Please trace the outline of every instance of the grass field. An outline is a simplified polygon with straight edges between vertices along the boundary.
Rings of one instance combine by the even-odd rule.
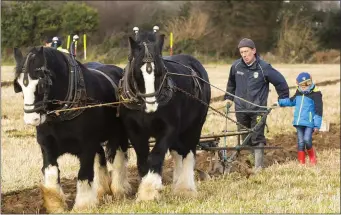
[[[198,183],[199,196],[195,199],[184,199],[176,197],[171,194],[171,186],[166,184],[160,202],[146,203],[136,203],[130,198],[105,204],[98,208],[79,212],[90,213],[252,213],[340,213],[340,147],[339,133],[326,133],[325,136],[332,135],[338,135],[333,141],[334,148],[318,150],[318,165],[314,167],[299,167],[296,160],[289,160],[283,163],[271,165],[258,174],[246,178],[237,172],[229,175]],[[35,138],[34,128],[24,125],[22,108],[23,103],[21,94],[15,94],[12,87],[2,87],[1,92],[1,181],[2,196],[12,192],[20,193],[24,189],[32,189],[42,181],[41,167],[42,163],[41,153]],[[295,77],[303,70],[311,73],[315,82],[338,79],[340,78],[340,65],[272,65],[284,75],[290,87],[295,84]],[[293,108],[276,108],[270,114],[267,121],[270,130],[267,134],[267,139],[278,141],[277,135],[293,136],[294,129],[292,125]],[[340,83],[319,87],[323,94],[324,110],[324,120],[336,126],[340,126]],[[225,90],[229,72],[230,65],[223,66],[207,65],[206,67],[212,84]],[[61,172],[61,177],[66,180],[75,178],[80,164],[77,159],[69,155],[65,155],[58,160]],[[225,127],[225,119],[210,112],[204,125],[203,134],[220,133]],[[11,81],[13,77],[13,67],[6,66],[1,68],[1,81]],[[278,98],[272,85],[268,103],[272,104]],[[130,152],[130,168],[135,165],[134,153]],[[235,146],[235,137],[230,137],[227,142],[230,146]],[[223,95],[220,91],[212,89],[212,97]],[[217,102],[212,105],[217,108],[223,106],[224,102]],[[228,123],[228,130],[236,129],[235,125]],[[18,209],[15,213],[23,213],[24,209]],[[18,204],[25,200],[18,198]],[[295,144],[294,140],[292,146],[295,151]],[[294,89],[289,93],[293,95]],[[315,142],[317,149],[319,145]]]

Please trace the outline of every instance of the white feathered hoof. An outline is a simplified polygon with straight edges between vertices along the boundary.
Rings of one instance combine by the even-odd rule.
[[[197,194],[194,177],[194,173],[195,159],[194,154],[191,152],[187,154],[187,155],[183,161],[183,166],[180,174],[173,186],[173,193],[179,196],[190,197],[195,197],[198,195]]]
[[[93,208],[97,206],[99,202],[97,197],[97,193],[96,189],[93,185],[93,181],[89,186],[88,180],[83,180],[85,181],[78,181],[77,184],[77,192],[74,207],[73,205],[73,210],[81,210]]]
[[[120,184],[116,183],[115,184],[113,180],[112,183],[110,187],[112,193],[115,198],[123,198],[124,196],[131,195],[132,193],[132,188],[129,182],[130,181],[124,181],[124,182]]]
[[[128,176],[129,175],[128,170],[128,166],[127,168],[128,161],[126,157],[126,153],[119,149],[119,150],[116,151],[116,154],[113,162],[108,162],[108,165],[112,171],[110,171],[111,177],[111,183],[110,188],[112,193],[115,198],[121,198],[132,193],[132,189]]]
[[[46,209],[48,213],[62,213],[66,211],[67,210],[66,197],[62,191],[45,187],[46,186],[42,185],[40,187],[42,193],[43,199],[43,205]]]
[[[162,184],[161,177],[159,174],[150,172],[145,176],[143,177],[140,185],[138,189],[136,202],[144,201],[148,201],[157,200],[160,198],[160,194],[159,192],[162,188]]]
[[[108,184],[104,186],[100,186],[97,190],[97,198],[100,200],[107,195],[111,195],[112,194],[110,188],[109,189],[109,184]]]
[[[180,186],[181,187],[176,187],[173,189],[173,193],[178,196],[192,198],[197,197],[198,193],[195,188],[182,187]]]
[[[100,201],[104,196],[109,195],[111,195],[110,182],[110,178],[108,173],[106,169],[102,168],[104,169],[99,169],[97,175],[95,170],[94,185],[96,187],[97,193],[97,197]]]

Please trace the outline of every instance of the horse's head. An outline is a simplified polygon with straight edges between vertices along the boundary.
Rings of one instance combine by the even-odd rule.
[[[157,111],[158,104],[157,99],[165,79],[165,72],[164,65],[162,59],[162,48],[164,40],[164,35],[159,35],[152,32],[141,32],[138,36],[136,41],[131,37],[129,37],[130,53],[131,59],[130,70],[132,73],[132,81],[136,83],[132,85],[136,88],[136,95],[144,100],[146,105],[145,110],[148,113]]]
[[[24,120],[26,124],[37,126],[45,122],[46,120],[46,102],[49,92],[51,83],[51,75],[50,71],[46,68],[46,61],[42,47],[31,49],[28,54],[24,57],[19,49],[15,48],[14,51],[14,55],[16,62],[16,69],[14,83],[14,91],[17,93],[22,92],[24,100]]]

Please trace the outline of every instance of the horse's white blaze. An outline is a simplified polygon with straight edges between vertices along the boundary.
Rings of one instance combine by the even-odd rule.
[[[77,192],[75,200],[74,209],[82,209],[92,207],[97,205],[98,203],[96,188],[92,182],[89,184],[88,180],[80,181],[79,179],[77,182]]]
[[[159,198],[159,194],[158,191],[162,189],[162,182],[161,177],[158,173],[154,173],[149,171],[146,175],[142,178],[141,183],[138,190],[138,196],[137,200],[140,201],[149,200],[153,200]]]
[[[173,158],[175,163],[174,162],[175,167],[174,165],[173,176],[173,183],[177,183],[176,182],[181,172],[183,165],[182,156],[178,154],[175,150],[173,150],[170,152]]]
[[[29,110],[34,108],[34,106],[26,106],[34,103],[35,97],[34,92],[35,94],[37,84],[39,80],[37,79],[35,80],[31,78],[29,74],[27,74],[28,76],[28,84],[26,87],[24,84],[24,73],[21,73],[18,78],[17,80],[22,89],[23,94],[24,98],[24,109]],[[42,118],[41,118],[40,114],[33,112],[35,113],[24,113],[24,120],[26,124],[30,125],[37,126],[45,121],[46,117]]]
[[[125,153],[120,149],[116,151],[116,153],[115,158],[113,163],[109,162],[108,163],[109,169],[111,169],[111,179],[112,177],[111,186],[111,191],[116,195],[127,194],[131,192],[131,187],[128,178],[127,166],[128,162],[125,156]]]
[[[187,155],[185,159],[183,159],[183,167],[179,177],[175,185],[175,189],[182,190],[186,190],[195,191],[196,189],[195,187],[194,174],[195,158],[193,153],[190,151]]]
[[[151,64],[152,68],[152,72],[150,74],[148,73],[146,68],[148,64],[144,64],[141,68],[142,74],[144,79],[145,87],[146,94],[155,93],[155,76],[154,72],[155,66],[153,62]],[[151,102],[153,102],[153,104],[150,104],[146,103],[146,108],[145,110],[147,113],[154,112],[157,110],[158,104],[156,101],[156,97],[154,96],[152,97],[148,97],[147,96],[146,101]]]

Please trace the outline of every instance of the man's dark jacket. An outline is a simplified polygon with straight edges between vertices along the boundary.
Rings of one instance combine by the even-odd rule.
[[[235,95],[255,104],[263,106],[267,106],[267,102],[269,91],[269,83],[273,84],[278,94],[278,99],[287,98],[289,97],[289,89],[286,81],[282,74],[276,70],[268,63],[260,59],[257,54],[256,61],[250,66],[246,65],[242,58],[237,60],[232,64],[226,90],[229,93]],[[226,93],[225,98],[235,102],[235,110],[258,110],[262,108],[260,108],[253,105],[245,102]]]

